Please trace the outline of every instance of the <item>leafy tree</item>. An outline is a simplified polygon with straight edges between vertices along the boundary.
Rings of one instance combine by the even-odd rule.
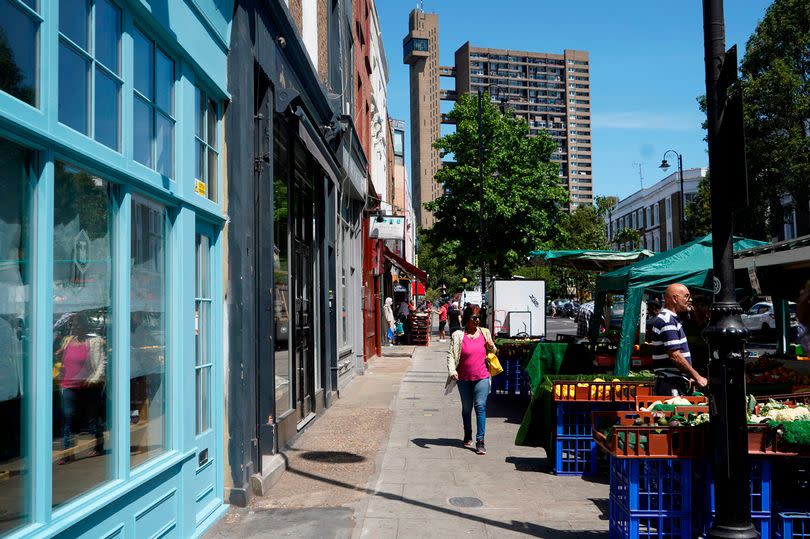
[[[792,196],[797,214],[800,233],[807,233],[810,228],[808,201],[810,197],[810,84],[810,3],[805,0],[774,0],[747,43],[741,66],[749,177],[749,192],[752,207],[737,217],[737,232],[764,239],[779,232],[784,219],[781,198],[786,194]]]
[[[558,233],[560,220],[567,197],[558,177],[558,166],[550,161],[556,145],[546,133],[531,138],[525,120],[510,113],[502,114],[485,94],[483,101],[482,121],[484,145],[484,197],[481,203],[478,154],[477,95],[462,95],[448,115],[456,124],[456,131],[441,138],[434,143],[443,158],[449,155],[455,156],[455,163],[439,169],[434,178],[444,187],[444,194],[424,206],[435,215],[436,221],[428,236],[433,246],[455,242],[448,262],[457,268],[479,267],[482,261],[489,265],[489,273],[508,278],[524,262],[530,251],[548,243]],[[483,218],[484,241],[482,246],[479,233],[479,214]]]
[[[614,237],[614,242],[618,244],[622,244],[626,243],[630,244],[631,248],[637,248],[640,244],[641,240],[641,236],[640,232],[636,229],[630,228],[623,228],[617,232],[617,233]]]
[[[14,57],[14,52],[4,31],[0,27],[0,90],[8,93],[28,103],[33,103],[34,99],[34,91],[32,87],[24,84],[25,80],[24,74],[17,64]]]
[[[685,233],[687,241],[703,236],[711,232],[711,187],[709,175],[707,173],[706,177],[702,178],[699,184],[698,190],[694,198],[686,205],[685,210],[686,223],[685,224]]]
[[[446,285],[448,294],[453,294],[463,289],[461,281],[462,277],[466,277],[471,281],[475,281],[473,272],[468,272],[466,268],[460,268],[455,265],[453,254],[458,245],[457,240],[434,242],[430,241],[428,231],[420,228],[417,232],[419,251],[419,265],[421,269],[428,273],[428,284],[427,297],[432,300],[439,296],[441,285]]]

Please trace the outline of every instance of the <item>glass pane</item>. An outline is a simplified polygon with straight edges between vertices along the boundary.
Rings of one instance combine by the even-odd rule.
[[[161,113],[156,113],[157,125],[156,139],[157,171],[170,179],[173,175],[173,121],[169,119]]]
[[[216,148],[218,147],[217,142],[217,108],[216,103],[212,100],[208,100],[207,125],[207,136],[206,140],[209,146]]]
[[[205,182],[205,177],[204,170],[206,155],[206,145],[198,140],[195,140],[197,147],[195,153],[195,178]]]
[[[25,410],[29,403],[23,396],[29,367],[30,315],[30,246],[30,227],[29,184],[34,174],[35,152],[0,138],[0,183],[3,187],[3,195],[0,199],[0,298],[0,348],[3,352],[0,356],[0,430],[3,434],[0,443],[0,470],[8,470],[0,492],[0,535],[29,522],[30,508],[28,504],[31,489],[30,456],[31,449],[25,442],[28,432]]]
[[[108,375],[108,363],[111,357],[112,218],[111,187],[107,182],[71,165],[57,162],[55,168],[53,270],[53,348],[54,404],[53,477],[52,504],[58,506],[112,478],[110,429],[112,392],[114,385]]]
[[[204,367],[196,370],[196,434],[200,434],[210,429],[210,367]]]
[[[199,89],[195,87],[195,135],[201,139],[205,140],[205,135],[203,131],[205,124],[205,115],[206,111],[205,104],[205,96]]]
[[[95,99],[95,139],[113,149],[119,150],[119,122],[120,116],[119,83],[97,68],[95,82],[96,86]]]
[[[76,0],[72,1],[63,1],[59,3],[59,31],[86,51],[88,50],[88,34],[89,4],[89,0]]]
[[[88,62],[67,45],[61,42],[59,49],[59,94],[58,111],[59,121],[84,134],[88,133],[88,78],[89,73]]]
[[[38,48],[37,32],[38,24],[27,15],[7,1],[2,1],[0,5],[0,49],[3,53],[5,60],[0,68],[0,90],[9,94],[31,105],[36,105],[37,87]]]
[[[208,237],[204,235],[197,235],[197,284],[196,293],[198,298],[202,298],[209,299],[209,262],[210,242]]]
[[[166,291],[166,224],[165,209],[156,203],[134,196],[132,205],[131,252],[131,264],[130,367],[130,465],[135,466],[163,452],[166,447],[167,392],[166,341],[167,306]]]
[[[153,100],[153,75],[154,71],[153,66],[154,57],[153,48],[153,43],[143,34],[139,30],[135,29],[132,34],[134,50],[134,88],[150,100]]]
[[[274,300],[275,382],[276,418],[280,416],[291,409],[291,357],[289,351],[290,309],[288,227],[288,154],[285,148],[276,137],[275,159],[274,200]]]
[[[134,128],[134,151],[133,158],[137,161],[151,168],[153,167],[152,151],[153,115],[153,111],[151,107],[141,99],[137,97],[134,100],[134,116],[133,120]]]
[[[172,91],[174,80],[174,62],[169,58],[158,48],[156,52],[156,104],[164,111],[170,114],[173,114]]]
[[[95,58],[109,69],[117,74],[119,73],[119,47],[121,31],[121,11],[113,4],[107,0],[97,0],[95,14]]]
[[[206,301],[200,301],[197,313],[198,319],[196,357],[197,365],[206,365],[209,361],[208,338],[208,327],[210,316],[210,304]]]
[[[219,167],[218,166],[218,156],[215,151],[209,148],[208,153],[207,171],[208,173],[208,189],[207,193],[209,199],[216,201],[217,187],[217,180]]]

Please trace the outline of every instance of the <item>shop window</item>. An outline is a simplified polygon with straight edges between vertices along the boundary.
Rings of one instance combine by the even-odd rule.
[[[25,391],[30,370],[31,285],[30,242],[31,223],[30,188],[34,174],[35,158],[34,152],[0,138],[0,183],[3,187],[3,195],[0,199],[0,301],[3,308],[0,325],[0,424],[3,433],[0,439],[0,470],[13,471],[5,476],[0,492],[0,536],[30,521],[31,509],[27,503],[31,496],[31,449],[24,442],[29,435],[26,408],[32,406]]]
[[[210,256],[210,241],[208,236],[201,234],[196,234],[196,276],[195,299],[195,362],[196,404],[195,408],[196,426],[195,431],[198,436],[211,428],[211,411],[212,369],[213,361],[211,345],[212,307]]]
[[[112,457],[115,448],[110,434],[111,406],[115,386],[109,376],[111,345],[113,250],[112,219],[112,186],[107,181],[69,164],[57,162],[55,166],[53,250],[53,407],[54,427],[52,504],[57,507],[111,479]]]
[[[288,190],[289,174],[289,142],[286,125],[281,117],[277,113],[274,117],[274,182],[273,186],[274,214],[274,329],[275,409],[276,417],[280,417],[292,408],[291,380],[292,376],[292,359],[289,352],[290,345],[289,340],[291,317],[289,263],[289,226],[288,222],[289,194]]]
[[[166,209],[160,205],[142,197],[133,196],[131,219],[130,364],[130,463],[135,466],[163,452],[166,447],[167,411],[167,388],[166,325],[167,321],[166,272]]]
[[[134,143],[134,159],[148,167],[169,178],[173,177],[174,155],[174,107],[173,90],[175,78],[175,63],[150,39],[136,28],[133,32],[134,58],[134,103],[133,107]]]
[[[38,98],[38,66],[39,44],[38,34],[41,19],[36,11],[37,3],[33,0],[0,0],[0,51],[3,51],[4,61],[0,69],[4,73],[0,78],[0,90],[32,106],[37,106]]]
[[[120,47],[122,14],[120,8],[108,0],[95,0],[94,17],[91,17],[91,3],[87,0],[81,0],[74,2],[61,2],[59,10],[59,68],[58,113],[59,121],[117,151],[120,149],[120,96],[122,81],[120,74]]]
[[[216,202],[219,157],[217,133],[218,115],[217,103],[200,90],[195,87],[195,192]]]

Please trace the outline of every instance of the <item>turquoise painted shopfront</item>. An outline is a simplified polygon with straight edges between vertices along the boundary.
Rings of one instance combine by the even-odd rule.
[[[0,434],[0,537],[70,537],[103,538],[190,537],[199,535],[223,513],[222,247],[222,115],[226,100],[226,62],[233,2],[214,0],[0,0]]]

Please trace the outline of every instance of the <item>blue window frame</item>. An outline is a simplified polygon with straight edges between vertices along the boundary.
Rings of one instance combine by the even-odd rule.
[[[134,84],[133,121],[134,159],[168,178],[174,178],[174,130],[175,126],[174,105],[175,63],[153,40],[136,27],[132,33],[134,52]]]
[[[61,2],[59,6],[59,24],[58,117],[60,122],[82,133],[115,150],[120,152],[121,98],[122,84],[120,50],[122,27],[122,13],[120,8],[109,0],[77,0],[73,2]]]
[[[38,85],[39,53],[39,28],[42,20],[37,11],[38,6],[36,0],[0,0],[0,50],[7,51],[9,63],[3,66],[4,73],[0,80],[0,90],[32,106],[37,106],[39,91]]]
[[[211,413],[212,371],[214,358],[212,354],[212,341],[213,300],[211,274],[211,240],[207,234],[198,232],[196,236],[195,249],[196,260],[195,267],[195,366],[195,410],[196,426],[195,433],[199,435],[209,430],[212,426]]]

